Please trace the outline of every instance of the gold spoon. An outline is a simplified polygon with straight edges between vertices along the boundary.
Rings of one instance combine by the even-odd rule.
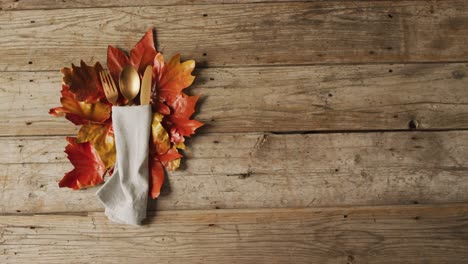
[[[129,66],[124,67],[120,75],[119,82],[120,90],[122,94],[128,101],[128,105],[132,105],[133,103],[133,99],[136,97],[139,92],[140,88],[140,80],[139,76],[137,72],[132,66],[128,65]]]

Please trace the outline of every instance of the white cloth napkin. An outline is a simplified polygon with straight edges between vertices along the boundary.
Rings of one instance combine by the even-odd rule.
[[[145,105],[141,106],[112,106],[112,112],[113,128],[115,133],[116,155],[116,161],[113,174],[97,192],[96,195],[105,207],[105,213],[110,220],[119,223],[135,225],[141,225],[141,221],[146,218],[148,190],[148,149],[150,133],[151,119],[152,114],[150,105]]]

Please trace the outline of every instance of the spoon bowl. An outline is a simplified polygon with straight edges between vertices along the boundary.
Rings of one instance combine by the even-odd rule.
[[[128,101],[128,105],[132,105],[133,104],[133,100],[137,95],[139,93],[140,87],[140,79],[138,73],[131,65],[124,67],[120,75],[119,82],[119,84],[120,90],[122,94]]]

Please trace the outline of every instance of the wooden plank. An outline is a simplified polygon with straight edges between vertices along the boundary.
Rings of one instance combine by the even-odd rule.
[[[106,0],[91,0],[69,1],[64,0],[60,1],[54,0],[0,0],[0,10],[23,10],[46,9],[57,9],[80,8],[103,7],[109,8],[112,7],[126,7],[133,6],[137,7],[148,6],[184,5],[195,5],[218,4],[228,4],[251,3],[269,2],[272,0],[195,0],[160,0],[156,1],[152,0],[136,0],[132,1],[120,0],[114,0],[110,1]],[[299,2],[296,0],[281,0],[281,2]]]
[[[438,263],[465,263],[468,256],[468,204],[453,204],[438,206],[398,206],[315,209],[221,210],[195,211],[175,211],[159,212],[148,220],[146,225],[140,228],[110,223],[101,212],[81,216],[75,215],[0,216],[0,261],[4,263],[63,263],[72,260],[76,263],[142,263],[152,260],[159,263]]]
[[[204,66],[287,65],[294,64],[394,62],[468,61],[468,26],[468,2],[463,0],[431,1],[323,1],[219,5],[194,5],[133,7],[11,11],[2,11],[0,18],[0,58],[0,71],[15,71],[57,70],[82,59],[88,62],[100,61],[105,63],[107,45],[114,45],[127,49],[131,48],[149,27],[156,27],[160,49],[167,54],[182,52],[184,58],[192,58]]]
[[[453,132],[372,133],[289,135],[251,134],[205,134],[194,137],[185,153],[186,158],[180,171],[170,174],[168,183],[163,188],[162,197],[150,204],[150,209],[164,210],[183,209],[302,207],[356,205],[377,205],[423,203],[443,203],[468,201],[467,161],[468,151],[468,131]],[[65,141],[62,137],[29,137],[25,138],[0,138],[0,213],[75,212],[99,211],[103,208],[95,196],[96,188],[80,191],[58,188],[57,182],[71,167],[63,152]]]
[[[413,119],[418,129],[453,129],[468,128],[468,77],[468,65],[460,63],[454,64],[416,64],[344,66],[264,67],[201,69],[196,73],[197,79],[190,93],[195,94],[202,93],[196,118],[207,123],[199,132],[234,132],[277,131],[277,132],[323,130],[367,130],[408,129]],[[27,73],[0,73],[0,135],[67,135],[76,133],[77,128],[65,119],[46,115],[49,109],[59,105],[61,74],[57,72],[43,72]]]

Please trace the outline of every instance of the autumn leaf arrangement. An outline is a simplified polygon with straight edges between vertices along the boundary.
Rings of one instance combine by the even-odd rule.
[[[184,93],[184,89],[191,85],[195,77],[191,75],[196,63],[192,59],[181,63],[179,53],[166,62],[162,54],[157,51],[154,45],[153,30],[149,29],[144,36],[132,49],[129,56],[119,49],[108,45],[107,56],[107,67],[117,86],[120,73],[124,67],[130,65],[137,70],[141,78],[147,66],[152,64],[152,83],[150,104],[153,112],[152,116],[149,158],[149,193],[152,198],[158,198],[165,176],[165,170],[172,171],[179,169],[182,156],[179,150],[185,149],[184,139],[194,134],[196,129],[202,126],[201,122],[191,119],[199,96],[190,96]],[[102,85],[99,79],[99,73],[104,69],[98,61],[94,66],[90,66],[81,61],[81,65],[62,69],[63,79],[60,102],[62,106],[50,109],[49,114],[56,116],[63,116],[77,126],[81,126],[76,137],[67,137],[68,144],[64,150],[74,168],[66,173],[59,183],[59,187],[68,187],[76,190],[98,185],[104,181],[105,174],[111,176],[114,168],[116,157],[116,152],[112,122],[112,104],[106,99]],[[129,102],[120,94],[116,105],[124,106]]]

